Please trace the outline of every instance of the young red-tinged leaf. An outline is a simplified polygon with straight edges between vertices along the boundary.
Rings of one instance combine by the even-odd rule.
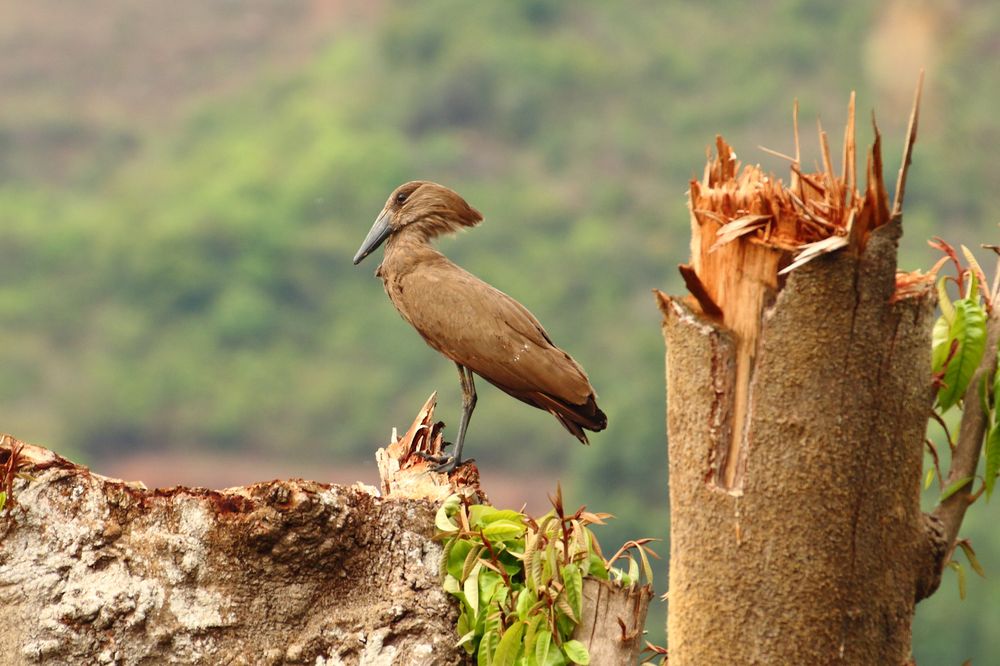
[[[962,539],[958,541],[957,545],[961,547],[971,567],[979,576],[985,578],[985,572],[978,560],[970,541],[967,539]]]
[[[556,601],[556,608],[560,611],[574,624],[579,622],[579,617],[570,603],[565,591],[559,595]]]
[[[984,454],[985,458],[984,483],[986,496],[988,501],[993,492],[1000,469],[1000,424],[993,427],[987,435]]]
[[[523,647],[522,638],[525,626],[523,622],[518,621],[506,629],[500,639],[492,660],[491,666],[515,666],[515,663]]]
[[[571,640],[563,643],[563,649],[567,657],[574,663],[586,666],[590,663],[590,658],[588,650],[584,644],[577,640]]]
[[[602,525],[606,524],[606,520],[613,517],[610,513],[597,513],[585,511],[581,515],[581,519],[587,523],[591,524]]]
[[[587,529],[586,532],[588,537],[589,545],[591,552],[595,554],[603,560],[604,558],[602,550],[599,543],[591,530]]]
[[[967,484],[973,481],[973,477],[969,476],[955,481],[942,491],[942,493],[939,499],[939,503],[943,502],[961,489]]]
[[[964,600],[966,598],[967,584],[965,571],[961,564],[954,560],[948,561],[948,567],[952,569],[956,572],[960,599]]]

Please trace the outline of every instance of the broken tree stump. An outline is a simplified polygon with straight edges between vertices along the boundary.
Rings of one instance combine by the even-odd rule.
[[[932,280],[918,274],[896,275],[896,257],[905,175],[916,127],[916,105],[894,204],[886,193],[878,131],[867,161],[867,184],[861,190],[855,175],[854,100],[852,95],[841,173],[834,172],[825,133],[819,131],[824,165],[819,173],[802,173],[797,146],[789,185],[751,165],[742,168],[732,149],[720,138],[702,180],[690,183],[692,259],[682,270],[691,295],[683,299],[657,293],[667,350],[671,541],[668,641],[671,666],[718,664],[903,664],[909,662],[913,611],[936,547],[919,506],[924,432],[931,407],[930,338],[935,299]]]
[[[6,510],[0,512],[0,596],[5,616],[0,628],[0,664],[46,663],[323,664],[412,665],[461,663],[462,652],[455,649],[455,607],[440,585],[440,545],[433,541],[435,502],[412,492],[408,496],[384,495],[360,484],[347,487],[302,480],[272,481],[220,491],[182,487],[148,490],[141,484],[102,477],[47,450],[4,437],[0,445],[0,468],[16,454]],[[444,492],[478,492],[478,472],[469,465],[464,480],[474,485],[457,488],[441,475],[412,474]],[[395,441],[396,468],[410,468],[410,447]],[[424,408],[418,422],[433,410]]]
[[[5,621],[0,624],[0,663],[7,665],[51,663],[119,664],[303,664],[392,666],[464,664],[465,650],[456,646],[457,607],[442,587],[441,546],[434,539],[434,518],[441,501],[456,492],[484,504],[477,466],[467,463],[449,476],[428,472],[429,465],[419,454],[441,455],[443,424],[433,418],[436,397],[432,394],[407,432],[376,453],[382,488],[334,485],[302,480],[270,481],[220,491],[179,487],[149,490],[143,484],[104,477],[46,450],[0,434],[0,491],[7,491],[6,505],[0,513],[0,593]],[[650,588],[625,589],[589,579],[584,589],[583,617],[576,636],[604,666],[630,666],[639,652]]]

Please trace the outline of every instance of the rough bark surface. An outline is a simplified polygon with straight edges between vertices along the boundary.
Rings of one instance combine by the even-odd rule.
[[[667,351],[671,516],[670,609],[668,631],[671,664],[904,664],[910,656],[911,621],[927,547],[919,496],[923,438],[930,402],[930,337],[933,297],[926,289],[900,299],[895,292],[896,247],[900,229],[898,219],[873,231],[861,257],[844,252],[821,257],[791,273],[773,306],[765,311],[746,415],[742,487],[729,492],[707,482],[720,437],[727,437],[725,405],[735,365],[735,343],[728,331],[696,314],[681,302],[661,295]]]
[[[644,646],[643,635],[648,608],[652,595],[651,585],[624,588],[600,579],[586,578],[583,587],[582,617],[572,637],[587,645],[591,663],[595,666],[633,666]]]
[[[0,663],[207,664],[459,664],[454,644],[455,609],[439,585],[439,546],[432,541],[434,505],[426,500],[377,497],[372,488],[334,486],[303,480],[275,481],[221,491],[181,488],[154,490],[95,474],[44,449],[28,446],[22,451],[21,477],[13,482],[13,505],[0,514],[0,593],[4,620],[0,625]]]

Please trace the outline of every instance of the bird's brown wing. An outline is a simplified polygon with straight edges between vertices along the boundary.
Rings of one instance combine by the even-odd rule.
[[[403,317],[411,323],[430,345],[452,360],[465,366],[510,394],[525,400],[525,396],[539,392],[554,400],[583,406],[593,401],[593,390],[583,369],[565,352],[553,344],[538,321],[526,308],[509,296],[449,262],[436,262],[413,271],[399,281],[400,292],[390,296]],[[550,405],[537,404],[540,408],[552,410]]]

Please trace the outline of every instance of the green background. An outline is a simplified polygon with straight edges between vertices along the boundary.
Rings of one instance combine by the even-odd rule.
[[[103,0],[84,4],[0,2],[0,429],[106,470],[155,452],[159,477],[188,483],[187,468],[208,459],[221,475],[227,461],[256,460],[258,479],[285,470],[367,469],[393,426],[405,428],[431,390],[440,390],[439,416],[455,428],[460,403],[456,373],[398,318],[372,274],[380,253],[357,268],[349,261],[392,187],[408,179],[431,179],[455,188],[486,216],[479,229],[441,243],[449,257],[526,304],[588,371],[610,425],[583,449],[548,415],[530,410],[481,382],[479,402],[466,449],[507,496],[532,495],[531,508],[561,479],[570,503],[618,515],[599,535],[609,551],[630,536],[667,537],[663,348],[651,288],[681,291],[675,266],[688,258],[687,183],[702,172],[706,149],[721,132],[743,158],[786,175],[786,165],[757,146],[792,152],[791,105],[800,101],[806,166],[818,158],[814,120],[821,118],[838,154],[849,93],[857,89],[862,142],[870,142],[869,109],[877,110],[888,170],[894,174],[918,69],[928,68],[922,120],[908,191],[901,268],[929,267],[935,258],[924,242],[933,235],[973,246],[995,241],[1000,192],[993,167],[1000,131],[999,8],[992,2],[557,2],[201,2],[143,3]],[[975,506],[966,525],[990,578],[973,580],[962,603],[950,571],[938,595],[919,606],[914,643],[919,664],[987,663],[998,650],[1000,538],[991,526],[992,506]],[[662,642],[662,603],[650,623],[651,637]],[[666,561],[659,562],[657,589],[665,592]]]

